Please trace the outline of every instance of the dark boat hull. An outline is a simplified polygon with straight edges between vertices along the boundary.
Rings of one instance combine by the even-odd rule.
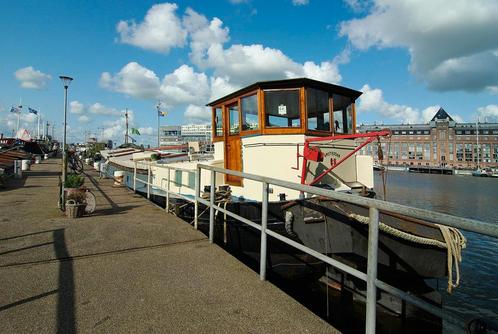
[[[294,240],[322,253],[327,254],[360,270],[366,272],[368,241],[368,226],[360,223],[347,216],[346,211],[368,217],[368,209],[359,206],[314,198],[300,201],[285,201],[269,203],[268,228],[282,235]],[[378,268],[379,276],[392,283],[398,279],[407,279],[411,277],[420,280],[427,278],[438,278],[447,276],[446,262],[447,258],[445,249],[415,243],[383,232],[379,232]],[[219,213],[215,221],[215,238],[230,245],[246,252],[259,252],[259,232],[243,223]],[[408,221],[381,213],[379,220],[401,230],[425,237],[441,240],[442,236],[438,229],[431,226]],[[232,202],[227,204],[227,209],[258,224],[261,220],[261,204],[257,202]],[[178,207],[182,207],[176,214],[187,221],[193,221],[193,206],[180,201]],[[199,218],[201,230],[208,228],[209,212],[204,205],[200,205],[199,212],[203,214]],[[283,252],[296,253],[296,249],[282,243],[274,250]],[[286,221],[286,212],[291,212],[293,217],[292,221]]]

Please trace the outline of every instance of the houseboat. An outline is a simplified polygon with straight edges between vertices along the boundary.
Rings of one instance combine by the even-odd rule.
[[[132,187],[134,166],[139,178],[146,179],[150,170],[153,196],[164,199],[166,184],[171,179],[170,190],[182,195],[194,197],[195,172],[199,164],[209,165],[353,194],[374,197],[373,157],[359,154],[359,149],[369,143],[378,142],[380,137],[390,136],[389,130],[362,134],[356,133],[356,115],[355,102],[362,92],[340,86],[305,78],[285,80],[257,82],[209,103],[212,113],[214,154],[208,160],[198,161],[202,155],[191,154],[180,161],[162,160],[150,162],[150,152],[115,152],[107,152],[108,162],[113,169],[127,170],[127,186]],[[271,185],[269,212],[269,228],[312,248],[362,270],[366,270],[368,223],[368,208],[305,194],[277,186]],[[414,220],[403,216],[380,212],[380,220],[385,228],[380,229],[378,262],[380,279],[421,296],[428,290],[424,280],[428,278],[442,278],[448,275],[446,242],[440,227],[427,221]],[[229,210],[255,222],[260,223],[262,194],[260,182],[217,172],[217,197]],[[251,228],[220,213],[216,218],[216,236],[222,241],[247,252],[259,250],[257,232],[245,233]],[[169,209],[188,221],[194,221],[193,205],[184,199],[171,197]],[[201,189],[204,197],[210,190],[210,172],[203,169],[201,177]],[[209,219],[208,211],[200,204],[199,214],[200,228],[205,228]],[[338,272],[329,274],[328,279],[345,281]],[[287,247],[281,245],[272,249],[284,252],[293,252]],[[348,284],[361,290],[364,286],[351,279]],[[138,191],[146,192],[145,187],[141,182],[136,184]],[[461,248],[466,245],[463,237],[457,246]],[[359,146],[356,139],[360,137],[364,139]],[[169,171],[166,166],[182,169]]]

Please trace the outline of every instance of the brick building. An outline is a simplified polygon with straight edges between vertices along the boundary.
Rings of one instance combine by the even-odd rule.
[[[382,161],[378,161],[378,143],[370,144],[360,150],[360,154],[372,155],[377,163],[401,166],[419,166],[442,167],[461,169],[475,169],[478,165],[482,168],[490,167],[494,168],[498,167],[498,123],[456,123],[444,109],[440,108],[428,124],[373,125],[362,125],[358,127],[358,132],[363,133],[388,129],[392,130],[392,138],[382,140],[381,144],[384,156]]]

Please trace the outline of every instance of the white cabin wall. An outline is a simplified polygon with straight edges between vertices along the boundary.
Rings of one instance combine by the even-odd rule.
[[[241,138],[242,150],[242,160],[243,172],[253,174],[266,176],[291,182],[300,183],[301,165],[298,171],[290,167],[296,167],[297,144],[301,144],[299,150],[301,154],[304,141],[304,135],[270,135],[249,137]],[[243,187],[231,187],[234,195],[238,196],[242,195],[247,199],[262,201],[262,187],[261,182],[243,179]],[[279,199],[278,194],[283,193],[287,194],[287,199],[293,199],[298,198],[300,192],[272,185],[269,186],[274,190],[269,197],[271,201],[275,201]],[[266,146],[251,146],[255,144],[266,144]],[[274,146],[270,144],[289,144]]]

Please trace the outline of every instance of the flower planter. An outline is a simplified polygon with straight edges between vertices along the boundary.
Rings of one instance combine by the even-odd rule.
[[[68,200],[66,203],[66,216],[69,218],[76,218],[80,217],[84,215],[85,211],[86,204],[82,203],[77,203],[73,200]]]

